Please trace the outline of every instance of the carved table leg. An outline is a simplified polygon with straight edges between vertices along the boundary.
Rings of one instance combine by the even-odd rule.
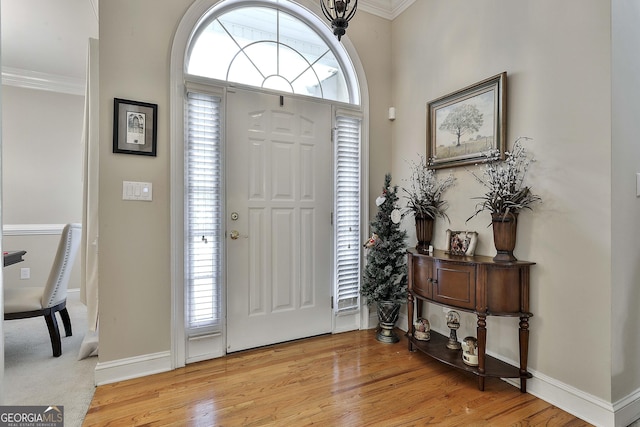
[[[412,340],[413,336],[413,322],[414,302],[414,298],[412,294],[408,293],[407,313],[408,321],[407,338],[408,336],[408,348],[409,352],[414,351],[413,346]]]
[[[484,375],[485,371],[485,363],[486,341],[486,314],[478,313],[477,327],[478,363],[478,372],[480,373],[479,378],[478,384],[479,390],[484,391],[484,385],[485,379]]]
[[[522,393],[526,393],[526,387],[528,356],[529,328],[529,316],[520,316],[519,331],[519,343],[520,365],[520,378],[521,385],[520,389]]]

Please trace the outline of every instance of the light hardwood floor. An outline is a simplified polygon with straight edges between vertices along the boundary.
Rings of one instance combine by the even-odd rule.
[[[398,344],[386,344],[376,341],[374,330],[321,336],[233,354],[214,360],[197,363],[170,372],[98,387],[82,426],[301,426],[420,426],[424,425],[459,426],[585,426],[589,424],[553,406],[498,379],[487,378],[484,393],[478,390],[476,376],[446,366],[419,352],[409,353],[405,337]]]

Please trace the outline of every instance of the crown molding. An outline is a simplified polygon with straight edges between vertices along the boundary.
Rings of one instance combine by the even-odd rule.
[[[414,0],[360,0],[358,8],[364,11],[389,20],[393,20],[408,7],[416,1]]]
[[[415,0],[392,0],[392,14],[394,19],[397,17],[405,10],[415,2]]]
[[[77,95],[84,95],[86,83],[84,79],[38,72],[29,70],[7,67],[2,67],[2,84],[12,86],[31,89],[51,91],[56,92]]]

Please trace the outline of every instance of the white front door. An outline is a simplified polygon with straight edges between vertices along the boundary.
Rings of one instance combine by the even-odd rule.
[[[332,324],[331,294],[332,284],[332,235],[331,214],[333,206],[333,182],[330,105],[289,97],[234,89],[227,94],[226,143],[226,186],[227,334],[227,351],[231,352],[329,332]]]

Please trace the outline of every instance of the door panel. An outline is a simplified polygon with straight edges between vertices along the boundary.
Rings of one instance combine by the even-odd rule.
[[[284,106],[280,106],[280,96],[237,90],[227,96],[226,176],[227,237],[227,348],[229,352],[330,332],[332,311],[330,305],[332,281],[332,227],[330,221],[333,203],[332,182],[331,109],[329,105],[297,99],[284,99]],[[238,238],[231,238],[231,230],[237,231]],[[237,220],[230,219],[233,212],[238,213]]]

